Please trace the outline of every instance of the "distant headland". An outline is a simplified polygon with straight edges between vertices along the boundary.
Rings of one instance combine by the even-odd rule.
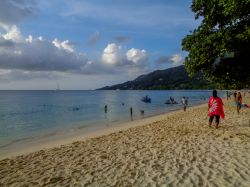
[[[193,78],[189,77],[184,65],[179,66],[163,70],[157,70],[145,75],[142,75],[131,81],[129,81],[119,84],[110,86],[106,86],[98,89],[96,90],[156,90],[183,89],[211,89],[215,87],[215,85],[204,78],[201,73],[196,74]]]

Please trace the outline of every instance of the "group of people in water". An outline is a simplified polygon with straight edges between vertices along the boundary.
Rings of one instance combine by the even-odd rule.
[[[183,96],[183,99],[182,97],[181,102],[183,106],[183,109],[185,112],[188,105],[188,97]],[[178,102],[171,96],[170,96],[169,100],[166,101],[165,104],[178,104]],[[129,109],[130,116],[132,120],[133,114],[133,109],[131,106]],[[104,109],[105,114],[108,113],[108,106],[106,105],[105,104]],[[140,110],[140,113],[143,117],[145,112],[144,110]],[[145,98],[149,99],[148,98],[151,100],[152,99],[148,96],[144,97]],[[122,107],[123,106],[126,104],[122,103]],[[144,102],[143,98],[142,101]]]

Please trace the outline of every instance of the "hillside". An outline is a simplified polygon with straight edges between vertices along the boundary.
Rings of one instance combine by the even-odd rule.
[[[197,74],[196,76],[192,78],[188,77],[188,75],[185,69],[184,65],[176,67],[175,67],[163,70],[157,70],[145,75],[142,75],[138,77],[132,81],[128,81],[124,83],[111,86],[107,86],[99,89],[97,90],[114,90],[118,89],[123,90],[149,90],[170,89],[209,89],[214,87],[213,85],[203,78],[201,74]]]

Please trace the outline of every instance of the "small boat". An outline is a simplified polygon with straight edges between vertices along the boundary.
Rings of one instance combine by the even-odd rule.
[[[151,103],[151,98],[147,96],[146,96],[141,99],[141,100],[146,103]]]
[[[178,104],[178,102],[177,102],[172,98],[171,98],[167,100],[166,99],[165,104]]]

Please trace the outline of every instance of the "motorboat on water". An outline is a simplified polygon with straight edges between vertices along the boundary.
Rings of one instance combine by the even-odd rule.
[[[141,100],[146,103],[151,103],[151,98],[148,96],[146,96],[141,99]]]
[[[175,98],[171,97],[169,97],[171,98],[167,100],[166,99],[165,104],[178,104],[178,102],[173,99]]]

